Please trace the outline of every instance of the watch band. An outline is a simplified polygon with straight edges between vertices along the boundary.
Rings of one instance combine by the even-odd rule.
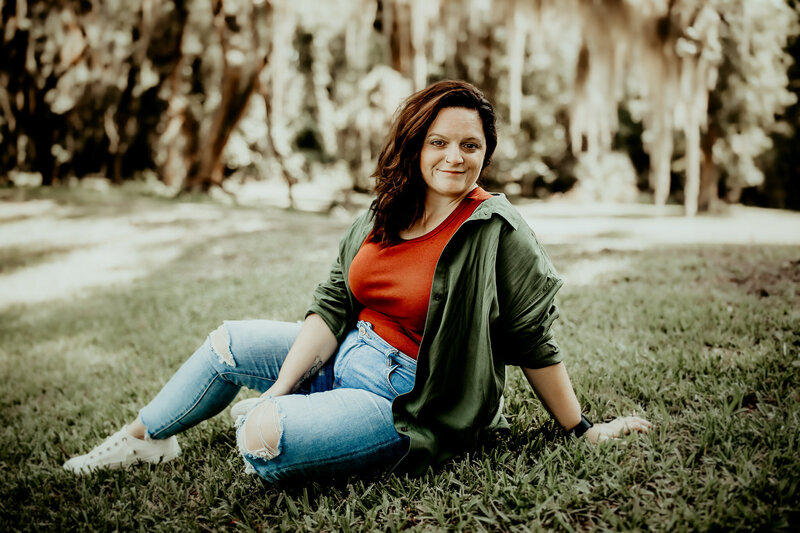
[[[577,438],[582,436],[589,428],[593,427],[592,422],[588,420],[585,415],[581,414],[581,421],[575,426],[571,429],[565,432],[568,435],[573,436]]]

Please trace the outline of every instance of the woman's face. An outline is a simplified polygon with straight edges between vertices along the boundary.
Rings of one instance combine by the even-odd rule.
[[[429,128],[424,139],[420,155],[420,171],[427,186],[426,200],[430,200],[432,195],[450,201],[465,197],[475,186],[481,172],[486,151],[486,142],[481,121],[477,110],[458,107],[451,107],[441,109]]]

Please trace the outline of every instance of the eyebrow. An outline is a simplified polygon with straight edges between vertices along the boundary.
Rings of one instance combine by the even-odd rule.
[[[472,136],[462,140],[462,142],[476,142],[480,143],[484,142],[482,139],[474,136]],[[432,132],[426,136],[426,139],[433,137],[440,137],[445,139],[449,138],[445,135],[434,132]]]

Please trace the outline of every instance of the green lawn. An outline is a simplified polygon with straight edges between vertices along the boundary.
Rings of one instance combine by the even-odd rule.
[[[559,297],[561,312],[557,334],[579,396],[594,421],[637,412],[656,424],[651,434],[594,447],[584,442],[553,439],[552,425],[516,369],[510,369],[506,400],[512,435],[416,479],[403,476],[276,488],[244,473],[227,414],[182,434],[183,457],[167,464],[76,477],[60,469],[66,457],[85,450],[132,418],[190,353],[224,319],[249,318],[300,319],[316,283],[325,275],[345,223],[310,214],[271,211],[269,229],[216,237],[184,249],[175,259],[135,281],[85,292],[67,300],[0,309],[0,439],[0,521],[7,530],[269,530],[292,531],[411,530],[522,531],[556,528],[570,530],[788,530],[800,524],[800,442],[800,250],[796,247],[753,246],[677,247],[634,252],[605,251],[592,254],[565,247],[548,247],[556,267],[566,270],[575,260],[622,258],[627,267],[583,287],[565,286]],[[0,250],[0,276],[64,254],[67,244],[50,249],[18,247]],[[41,194],[64,205],[85,209],[87,215],[113,212],[120,197],[84,199],[60,192]],[[162,200],[137,198],[138,205],[169,209]]]

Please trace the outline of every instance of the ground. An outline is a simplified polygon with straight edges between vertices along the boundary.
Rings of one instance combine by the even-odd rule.
[[[95,196],[109,195],[105,208],[95,205],[88,217],[86,204],[66,204],[53,198],[25,198],[0,203],[0,258],[8,259],[0,264],[0,308],[15,304],[44,302],[74,297],[89,288],[124,284],[143,277],[174,260],[186,250],[207,240],[230,235],[269,231],[275,224],[276,210],[239,209],[233,217],[229,206],[210,202],[183,202],[176,205],[141,199],[125,202],[116,194],[108,191]],[[562,245],[585,251],[618,250],[637,250],[675,245],[727,244],[800,245],[800,213],[732,205],[724,216],[683,217],[679,206],[581,204],[562,202],[526,202],[517,206],[545,246]],[[625,264],[618,259],[606,257],[576,262],[563,272],[570,284],[588,284],[598,275],[625,268]],[[343,229],[349,215],[338,211],[332,226]]]
[[[546,529],[589,530],[792,530],[800,519],[797,442],[800,431],[800,214],[738,207],[723,215],[684,219],[671,207],[659,213],[653,207],[528,203],[519,206],[567,282],[557,297],[561,315],[554,327],[584,411],[594,421],[637,412],[656,424],[651,434],[596,447],[581,441],[562,440],[517,369],[509,368],[505,397],[512,433],[415,479],[402,475],[275,488],[244,474],[226,414],[180,435],[184,455],[171,463],[77,477],[61,470],[62,461],[113,432],[133,416],[199,343],[225,319],[248,318],[299,319],[315,284],[324,277],[351,214],[336,209],[331,216],[266,208],[229,206],[197,197],[173,201],[113,189],[109,191],[63,190],[5,190],[0,195],[0,420],[0,520],[8,530],[195,530],[292,531],[411,530],[522,531]]]

